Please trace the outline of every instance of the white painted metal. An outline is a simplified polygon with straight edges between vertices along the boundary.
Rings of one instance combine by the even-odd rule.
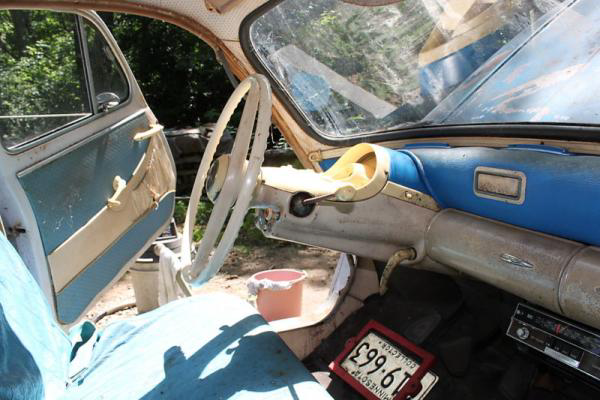
[[[264,230],[266,236],[337,250],[386,262],[399,248],[410,247],[416,249],[417,257],[410,264],[419,263],[424,257],[425,233],[428,224],[435,214],[432,210],[380,193],[366,200],[354,202],[331,202],[325,201],[317,205],[310,215],[300,218],[290,214],[288,208],[293,194],[279,189],[262,184],[257,188],[253,206],[264,208],[268,207],[281,213],[279,218]]]
[[[90,134],[99,132],[138,112],[146,113],[154,122],[155,118],[149,109],[130,69],[124,57],[106,26],[94,12],[78,11],[76,13],[84,17],[100,30],[105,38],[126,76],[130,86],[130,98],[126,103],[100,118],[92,116],[70,130],[47,136],[47,140],[41,140],[32,147],[18,153],[10,152],[0,146],[0,188],[0,215],[5,222],[11,240],[46,296],[50,304],[54,304],[53,289],[45,254],[35,218],[27,197],[18,181],[18,175],[27,170],[32,170],[62,154],[92,139]],[[20,233],[16,232],[15,227],[25,231]]]
[[[237,236],[253,194],[264,158],[271,121],[271,92],[268,80],[262,75],[252,75],[240,83],[226,104],[204,153],[195,181],[186,215],[183,237],[183,251],[182,255],[184,264],[183,277],[190,282],[203,283],[216,274],[222,265]],[[228,173],[223,187],[214,207],[193,261],[191,257],[192,241],[192,232],[201,195],[208,170],[213,159],[219,141],[227,124],[240,101],[248,92],[248,95],[228,165]],[[233,200],[235,200],[235,205],[222,237],[212,256],[210,254],[223,227]],[[244,164],[253,133],[254,139],[247,166]]]

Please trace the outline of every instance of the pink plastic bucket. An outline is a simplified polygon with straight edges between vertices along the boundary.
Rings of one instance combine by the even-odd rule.
[[[268,321],[300,316],[302,311],[302,304],[303,282],[306,277],[306,272],[290,269],[276,269],[257,273],[250,278],[248,286],[254,285],[258,288],[256,302],[257,308],[261,315]]]

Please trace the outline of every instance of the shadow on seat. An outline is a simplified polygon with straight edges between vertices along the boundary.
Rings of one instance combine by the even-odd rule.
[[[264,332],[257,335],[242,338],[238,343],[237,347],[224,350],[227,355],[232,354],[232,359],[226,367],[208,374],[203,374],[204,367],[211,360],[204,353],[204,347],[187,359],[179,346],[170,347],[164,354],[164,368],[165,378],[141,399],[145,400],[163,398],[168,394],[174,398],[187,398],[191,393],[202,394],[204,398],[231,398],[243,391],[247,391],[259,393],[272,391],[272,385],[265,385],[265,381],[272,384],[275,380],[285,378],[290,398],[300,399],[293,385],[304,381],[305,377],[300,375],[295,371],[287,372],[285,363],[259,362],[256,369],[247,369],[248,359],[262,360],[260,350],[273,350],[269,348],[273,343],[273,332]],[[184,388],[181,384],[182,381],[190,382],[189,386]],[[275,349],[276,354],[282,354],[282,349]]]
[[[41,291],[6,238],[0,234],[0,374],[0,396],[15,399],[57,398],[72,399],[174,399],[191,398],[214,399],[324,399],[331,398],[253,307],[238,298],[222,294],[210,294],[178,300],[151,312],[109,325],[99,333],[88,367],[73,383],[67,378],[72,344],[56,323]],[[11,368],[7,375],[4,366]]]

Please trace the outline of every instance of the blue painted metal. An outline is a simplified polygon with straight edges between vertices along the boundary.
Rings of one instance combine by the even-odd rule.
[[[455,148],[451,149],[415,149],[410,152],[422,163],[425,182],[420,183],[432,188],[431,195],[440,201],[442,206],[461,210],[518,226],[594,245],[600,245],[600,208],[597,204],[600,194],[600,157],[581,155],[569,155],[526,150],[478,148]],[[522,205],[512,204],[476,196],[473,189],[475,167],[482,166],[519,171],[524,173],[527,179],[525,200]],[[403,178],[399,183],[412,187],[411,181]]]
[[[297,70],[289,74],[291,75],[290,84],[293,98],[298,102],[302,109],[313,112],[317,112],[323,109],[325,109],[330,100],[331,94],[331,89],[327,81],[320,76],[311,74],[301,70]]]
[[[395,150],[388,149],[391,161],[389,180],[393,182],[431,195],[441,208],[453,208],[526,228],[593,245],[600,245],[600,208],[596,203],[600,196],[600,157],[573,154],[561,148],[541,145],[514,145],[503,149],[475,148],[426,147]],[[473,189],[475,167],[483,166],[524,172],[527,180],[525,201],[522,205],[512,204],[476,196]],[[332,165],[335,159],[328,159],[320,165]]]
[[[0,399],[28,400],[45,398],[59,398],[64,391],[68,373],[68,364],[71,347],[68,337],[56,324],[51,311],[42,292],[17,253],[5,237],[0,232]]]
[[[323,387],[319,385],[274,331],[248,302],[222,294],[202,295],[173,302],[151,312],[110,325],[101,332],[93,349],[92,358],[85,371],[67,387],[69,362],[72,349],[69,339],[56,323],[41,291],[16,252],[4,236],[0,234],[0,398],[17,400],[48,399],[165,399],[266,399],[331,399]]]
[[[535,144],[512,144],[507,146],[507,147],[511,149],[522,150],[526,150],[542,152],[553,154],[562,155],[573,155],[569,151],[563,148],[559,147],[545,145]]]
[[[413,153],[406,151],[398,151],[387,149],[390,159],[390,166],[389,181],[409,187],[427,194],[433,193],[427,185],[427,181],[423,178],[424,174],[419,160],[414,158]]]
[[[426,120],[431,121],[436,124],[443,122],[450,115],[465,102],[486,82],[493,79],[495,73],[508,64],[510,68],[515,68],[518,73],[519,65],[513,66],[510,63],[514,55],[527,45],[529,40],[542,32],[550,22],[551,22],[559,15],[563,8],[557,7],[540,18],[536,23],[537,28],[535,30],[525,29],[502,47],[477,69],[463,82],[458,86],[426,116]],[[493,115],[489,115],[483,114],[479,122],[493,122]]]
[[[135,132],[147,129],[149,123],[144,113],[136,118],[121,125],[110,129],[92,141],[44,165],[21,177],[20,181],[33,209],[46,254],[49,254],[86,223],[106,205],[106,201],[114,192],[112,184],[115,176],[119,175],[122,179],[129,180],[148,146],[147,141],[137,142],[132,139]]]
[[[508,27],[504,27],[454,52],[447,56],[419,68],[419,78],[421,90],[421,95],[430,97],[434,99],[436,103],[447,96],[450,92],[460,84],[467,78],[479,67],[484,63],[505,44],[506,38],[514,36]]]
[[[338,158],[328,158],[330,159],[325,159],[320,162],[319,164],[324,172],[325,171],[326,171],[334,165]]]
[[[157,208],[144,217],[134,225],[116,242],[97,259],[89,265],[72,281],[56,295],[57,313],[60,321],[66,324],[74,322],[98,293],[105,288],[126,264],[144,245],[148,240],[151,234],[156,232],[172,217],[175,197],[174,193],[170,193],[162,199]]]

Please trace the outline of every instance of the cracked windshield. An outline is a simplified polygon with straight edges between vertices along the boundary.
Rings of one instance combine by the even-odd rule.
[[[592,68],[579,68],[574,71],[570,61],[547,63],[549,57],[576,51],[577,44],[564,36],[576,37],[574,29],[598,29],[589,18],[583,17],[586,11],[571,2],[550,0],[432,0],[380,1],[375,3],[392,3],[384,6],[356,5],[375,2],[357,1],[315,0],[307,2],[287,0],[267,10],[250,27],[250,41],[258,59],[293,102],[304,119],[321,135],[336,138],[427,125],[512,122],[590,122],[593,117],[580,109],[576,115],[563,115],[555,110],[567,110],[564,103],[546,104],[550,95],[561,91]],[[553,26],[553,19],[565,12],[568,25]],[[549,73],[556,77],[551,85],[545,85],[540,76]],[[547,32],[540,41],[533,40],[541,31]],[[583,64],[589,67],[592,61],[586,59]]]

